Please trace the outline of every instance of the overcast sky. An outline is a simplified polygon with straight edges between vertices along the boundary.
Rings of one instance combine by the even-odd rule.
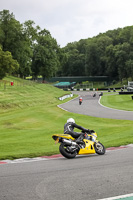
[[[56,39],[58,44],[62,47],[66,46],[70,42],[79,41],[80,39],[84,39],[98,35],[99,33],[103,33],[109,30],[113,30],[115,29],[133,25],[133,0],[0,0],[0,12],[4,9],[8,10],[15,15],[15,19],[23,23],[28,20],[34,20],[35,24],[40,26],[41,29],[45,29],[49,30],[52,36]]]

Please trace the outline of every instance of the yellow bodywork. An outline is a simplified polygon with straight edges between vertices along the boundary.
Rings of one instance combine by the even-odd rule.
[[[51,137],[54,139],[55,138],[60,138],[58,137],[63,138],[70,139],[74,140],[74,139],[71,135],[67,134],[55,134]]]
[[[95,154],[96,153],[94,147],[94,142],[89,140],[84,139],[83,141],[84,141],[86,146],[85,147],[84,149],[80,149],[78,153],[78,155],[83,154]]]
[[[95,154],[96,153],[94,147],[94,142],[90,140],[84,139],[83,140],[85,143],[85,148],[79,150],[78,155],[85,154]],[[57,142],[59,142],[59,138],[64,138],[68,139],[75,140],[71,135],[67,134],[55,134],[51,137]],[[97,136],[97,134],[95,133],[93,134]]]

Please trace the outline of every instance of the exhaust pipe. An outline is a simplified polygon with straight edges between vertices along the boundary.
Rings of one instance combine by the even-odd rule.
[[[62,139],[63,143],[64,143],[70,146],[73,145],[77,145],[77,143],[66,139]]]

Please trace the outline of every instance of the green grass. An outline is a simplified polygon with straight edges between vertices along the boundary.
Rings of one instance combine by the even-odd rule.
[[[112,95],[108,95],[107,93],[101,98],[100,102],[102,105],[112,108],[122,110],[133,111],[133,101],[131,97],[133,95],[129,94],[131,95],[118,95],[120,94]]]
[[[0,87],[0,159],[12,159],[24,157],[33,157],[37,156],[50,155],[59,153],[59,144],[55,145],[53,140],[51,136],[56,133],[63,133],[63,128],[66,121],[69,117],[75,118],[76,122],[81,125],[87,128],[94,129],[98,134],[99,139],[106,147],[117,146],[133,143],[133,135],[132,137],[133,130],[132,121],[122,120],[105,119],[92,117],[66,112],[57,107],[58,104],[66,102],[68,100],[60,101],[59,102],[58,97],[62,96],[69,93],[46,84],[30,84],[22,80],[20,82],[23,84],[19,84],[19,80],[13,80],[13,76],[8,78],[10,84],[10,80],[14,81],[14,86],[10,86],[8,83],[5,89],[2,84]],[[18,81],[17,85],[15,81]]]

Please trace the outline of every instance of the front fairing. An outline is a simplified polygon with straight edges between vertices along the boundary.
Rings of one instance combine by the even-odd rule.
[[[95,150],[94,146],[94,142],[86,139],[82,140],[85,142],[85,148],[79,150],[78,154],[80,155],[81,154],[95,154],[96,153]]]

